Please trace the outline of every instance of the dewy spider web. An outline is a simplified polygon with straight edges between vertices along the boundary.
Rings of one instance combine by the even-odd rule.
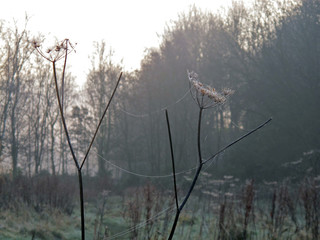
[[[174,175],[176,175],[191,171],[191,170],[198,169],[200,170],[203,165],[209,162],[205,170],[209,168],[212,164],[214,159],[218,156],[228,148],[242,139],[247,136],[254,132],[272,120],[270,118],[269,120],[255,129],[254,129],[243,136],[237,139],[220,150],[215,154],[209,158],[202,162],[202,158],[200,154],[200,165],[192,169],[187,170],[179,173],[174,173]],[[148,222],[152,220],[153,219],[158,219],[162,214],[166,212],[170,212],[174,210],[173,206],[172,208],[170,209],[170,207],[162,211],[145,221],[132,227],[125,231],[118,233],[114,235],[107,239],[113,239],[127,234],[148,224]],[[155,178],[164,177],[169,177],[173,176],[173,174],[161,175],[156,176],[148,175],[141,174],[132,172],[118,166],[110,162],[104,158],[96,152],[99,157],[113,166],[127,173],[135,175],[141,177],[151,177]],[[210,91],[212,91],[213,96],[209,95],[209,99],[210,98],[214,99],[215,102],[218,102],[217,97],[220,97],[220,95],[216,96],[213,94],[217,94],[216,93],[214,89]],[[184,94],[182,98],[181,98],[171,105],[177,104],[179,102],[186,96],[189,91],[191,92],[191,86],[190,89]],[[138,117],[145,117],[150,115],[154,113],[153,111],[152,113],[148,114],[139,115]],[[163,108],[155,112],[159,112],[165,110],[167,108]],[[183,207],[185,202],[179,207],[179,209]],[[201,107],[205,108],[209,106],[204,105]],[[186,200],[189,194],[189,192],[184,199]],[[128,114],[129,114],[129,112],[123,111],[124,112]],[[208,87],[205,90],[209,91]],[[222,104],[226,101],[221,101]],[[135,114],[130,114],[135,116],[137,115]],[[226,94],[224,95],[226,96],[230,93]],[[169,107],[170,105],[166,106]]]
[[[137,113],[131,113],[121,108],[119,108],[119,110],[133,117],[140,118],[149,117],[151,115],[165,111],[165,109],[169,108],[179,103],[189,94],[192,87],[191,87],[184,93],[182,97],[170,104],[166,106],[161,108],[161,109],[153,111],[149,113],[135,114]]]
[[[194,87],[194,86],[191,85],[187,91],[177,100],[166,106],[154,111],[147,113],[136,113],[130,112],[121,108],[122,107],[118,107],[118,110],[132,117],[139,118],[143,118],[150,117],[151,115],[159,113],[165,111],[165,109],[167,109],[179,103],[186,98],[186,97],[189,93],[191,96],[191,92]],[[233,121],[231,121],[231,124],[243,131],[250,131],[253,129],[244,129],[242,128]],[[219,108],[220,108],[226,103],[222,103],[217,105],[215,106]],[[104,125],[106,124],[101,124]]]
[[[171,206],[167,208],[166,208],[159,212],[154,215],[148,219],[133,226],[129,228],[128,229],[121,232],[115,234],[111,236],[106,238],[108,240],[116,239],[117,238],[128,234],[132,232],[137,229],[139,229],[147,225],[150,221],[155,220],[159,220],[160,217],[164,214],[168,212],[172,212],[176,210],[176,209],[174,205],[175,204],[171,204]],[[179,200],[181,201],[184,199],[182,198]]]
[[[142,174],[130,171],[115,164],[105,158],[99,154],[98,153],[96,150],[91,150],[96,153],[98,157],[105,161],[108,164],[117,169],[124,172],[138,177],[153,178],[166,178],[171,177],[173,176],[172,172],[171,174],[157,175],[152,175]],[[191,172],[192,171],[197,169],[197,166],[186,170],[185,170],[176,173],[175,176]],[[215,158],[211,159],[210,160],[208,165],[206,169],[208,169],[214,161],[213,161],[218,155]]]
[[[93,150],[97,155],[100,158],[109,164],[113,167],[127,173],[138,177],[153,178],[164,178],[171,177],[173,176],[172,172],[171,174],[159,175],[150,175],[142,174],[130,171],[117,165],[106,159],[104,157],[97,153],[97,151]],[[190,172],[196,169],[198,167],[194,167],[187,170],[182,171],[175,174],[176,176],[179,175]]]
[[[203,160],[202,164],[204,164],[212,162],[218,156],[224,152],[224,151],[230,147],[256,131],[263,127],[267,124],[273,119],[271,118],[268,119],[268,120],[254,129],[241,136],[221,149],[215,153],[215,154],[208,158]],[[155,177],[153,178],[167,177],[174,176],[171,174],[154,176],[150,175],[146,175],[132,172],[123,168],[120,167],[112,163],[112,164],[115,167],[121,170],[134,175],[141,177]],[[177,173],[175,175],[185,173],[198,168],[198,166],[194,168],[193,168]],[[112,162],[110,162],[101,156],[97,154],[98,156],[107,162],[111,163]],[[208,168],[207,166],[206,170]],[[210,163],[209,166],[211,165]]]
[[[240,141],[244,138],[248,136],[261,128],[267,124],[273,119],[271,118],[265,122],[246,134],[240,137],[224,147],[211,157],[205,160],[202,164],[210,163],[206,169],[213,163],[213,160],[228,148]],[[106,239],[114,239],[117,237],[119,237],[127,234],[137,229],[144,227],[150,220],[154,219],[158,219],[162,214],[166,212],[172,211],[176,208],[172,207],[168,207],[170,208],[165,209],[147,220],[130,228],[129,229],[122,232],[116,234]]]
[[[176,208],[173,203],[172,206],[165,209],[159,212],[150,218],[131,227],[126,230],[123,231],[115,234],[111,236],[106,238],[106,239],[111,240],[128,234],[147,225],[148,223],[149,222],[153,220],[159,220],[159,219],[164,213],[168,212],[172,212],[176,210]],[[211,161],[208,165],[205,170],[209,168],[212,164],[215,161]],[[184,198],[181,198],[180,201],[181,202]],[[194,168],[190,170],[193,170],[197,168]],[[131,172],[127,171],[125,172],[129,172],[129,173]],[[139,173],[138,176],[140,176]],[[169,176],[172,177],[172,175]],[[180,174],[182,173],[177,173]],[[187,172],[186,170],[185,172]],[[135,173],[134,175],[136,175]]]
[[[171,212],[175,210],[175,208],[176,207],[172,206],[170,207],[169,207],[156,214],[150,218],[145,221],[133,226],[126,230],[115,234],[107,238],[109,240],[114,239],[118,237],[126,235],[133,231],[137,229],[139,229],[145,226],[152,220],[158,220],[163,214],[167,212]]]

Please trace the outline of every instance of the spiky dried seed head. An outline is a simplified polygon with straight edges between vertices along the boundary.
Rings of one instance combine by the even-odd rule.
[[[36,40],[38,39],[34,39],[31,41],[31,45],[32,44],[34,48],[39,48],[40,46],[40,41]]]
[[[193,89],[195,89],[195,93],[193,93],[194,97],[197,101],[200,107],[204,108],[211,107],[215,106],[216,104],[220,104],[224,103],[227,99],[227,97],[233,94],[234,92],[235,91],[228,88],[223,89],[222,93],[219,93],[216,89],[202,83],[198,80],[198,74],[192,71],[188,71],[188,76],[190,84]],[[204,97],[208,98],[211,101],[208,101],[204,102]]]

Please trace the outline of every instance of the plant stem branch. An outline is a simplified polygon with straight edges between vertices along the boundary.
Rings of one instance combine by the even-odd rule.
[[[82,240],[86,239],[85,238],[85,223],[84,206],[84,200],[83,189],[82,174],[81,169],[78,169],[79,186],[80,200],[81,222],[81,230]]]
[[[273,119],[271,118],[269,118],[269,119],[254,129],[240,137],[229,144],[223,148],[207,159],[202,163],[204,164],[213,159],[222,152],[224,151],[233,145],[250,135],[263,127],[267,124]]]
[[[175,195],[176,207],[177,211],[179,211],[179,206],[178,201],[177,190],[176,181],[175,166],[174,157],[172,141],[171,133],[169,120],[168,113],[167,109],[165,110],[166,118],[166,119],[168,131],[169,140],[171,153],[172,166],[173,172],[174,188]]]
[[[61,98],[60,98],[58,82],[57,77],[56,67],[55,63],[59,58],[52,60],[46,57],[37,49],[40,54],[48,60],[52,62],[53,66],[53,73],[57,99],[64,130],[70,150],[76,167],[78,171],[79,185],[80,202],[81,220],[81,232],[82,240],[85,240],[85,225],[84,204],[83,185],[82,172],[82,168],[87,158],[96,136],[112,100],[118,87],[122,74],[121,72],[118,80],[103,114],[100,119],[100,120],[93,137],[87,150],[84,158],[80,166],[75,154],[72,146],[69,134],[65,120],[63,107],[64,99],[64,85],[66,65],[67,61],[68,49],[69,40],[66,38],[65,56],[61,80]]]
[[[198,133],[197,140],[198,150],[199,164],[202,165],[202,161],[201,146],[201,127],[202,113],[203,109],[204,108],[200,107],[198,121]]]
[[[68,51],[68,40],[64,40],[66,41],[65,47],[66,45],[65,56],[63,68],[61,82],[61,99],[62,111],[64,111],[64,85],[66,65],[67,61]]]
[[[80,202],[81,220],[81,232],[82,240],[85,240],[85,230],[84,211],[84,206],[83,187],[81,169],[78,162],[73,149],[70,139],[69,134],[65,120],[64,116],[63,107],[59,94],[59,93],[56,70],[55,61],[53,61],[53,66],[54,78],[56,93],[57,96],[60,113],[64,129],[67,140],[73,159],[75,164],[78,171],[79,185]],[[63,73],[63,77],[64,79],[64,75]],[[63,84],[64,80],[62,80]]]
[[[59,108],[62,121],[65,133],[70,150],[75,164],[78,170],[80,169],[80,167],[74,152],[69,135],[69,134],[65,120],[65,119],[61,102],[59,94],[59,92],[57,78],[56,70],[55,61],[53,61],[53,68],[54,78],[56,93],[58,101]]]
[[[108,109],[111,102],[114,96],[121,79],[122,75],[122,72],[121,72],[118,79],[115,87],[110,98],[106,107],[101,117],[98,125],[95,132],[93,137],[90,143],[89,147],[81,164],[80,169],[81,170],[87,158],[92,146],[97,134],[100,127]]]
[[[196,172],[191,185],[186,196],[185,197],[183,201],[177,210],[173,225],[172,226],[170,234],[168,240],[171,240],[173,236],[179,219],[180,213],[184,207],[188,200],[196,184],[198,178],[201,172],[202,167],[203,165],[202,161],[201,146],[201,133],[200,135],[201,129],[201,124],[203,108],[201,107],[200,106],[198,121],[198,133],[197,138],[198,144],[197,142],[198,148],[199,165]],[[175,177],[175,172],[174,175]]]
[[[273,119],[271,118],[269,119],[265,122],[249,132],[229,144],[220,150],[212,156],[204,161],[202,161],[201,146],[201,126],[202,112],[203,108],[200,107],[198,122],[198,139],[197,137],[198,143],[197,141],[198,149],[199,165],[198,167],[195,175],[188,191],[188,192],[183,201],[177,210],[175,217],[168,240],[172,240],[179,218],[180,214],[183,208],[187,202],[195,186],[202,169],[203,165],[207,162],[212,159],[219,154],[238,142],[255,132],[263,127],[267,124]],[[167,120],[168,127],[169,127],[168,118]],[[173,170],[174,176],[175,174],[175,170]],[[175,179],[174,177],[174,181],[175,183]],[[167,110],[166,113],[167,115]]]

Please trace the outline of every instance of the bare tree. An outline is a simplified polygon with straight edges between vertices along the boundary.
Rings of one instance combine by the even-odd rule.
[[[5,136],[8,130],[8,145],[12,162],[12,168],[13,176],[17,176],[18,166],[19,140],[20,129],[21,125],[18,121],[22,121],[23,116],[20,111],[22,108],[21,103],[24,89],[22,87],[24,83],[22,80],[24,73],[24,67],[28,62],[31,54],[33,50],[30,46],[28,34],[26,27],[28,20],[26,16],[26,22],[24,27],[21,31],[16,24],[13,30],[9,28],[2,32],[2,39],[4,43],[2,55],[1,76],[1,89],[3,98],[1,98],[2,110],[0,114],[1,121],[0,132],[0,158],[3,153],[4,141]]]
[[[49,99],[50,93],[50,83],[46,80],[50,79],[50,66],[43,64],[42,58],[37,55],[35,60],[36,64],[33,76],[30,76],[29,85],[29,106],[28,119],[30,124],[31,129],[30,129],[32,136],[29,137],[29,140],[34,142],[32,143],[33,149],[32,153],[34,160],[34,173],[37,174],[41,168],[41,164],[44,153],[45,147],[45,141],[47,137],[48,133],[48,122],[47,124],[49,111],[51,111],[50,107],[52,99]]]

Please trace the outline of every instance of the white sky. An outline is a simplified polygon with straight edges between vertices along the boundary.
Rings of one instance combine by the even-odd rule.
[[[55,0],[51,1],[43,0],[1,0],[0,14],[0,18],[12,22],[13,19],[17,20],[19,24],[24,22],[24,17],[26,12],[31,18],[28,27],[32,34],[42,33],[49,39],[56,37],[60,40],[67,38],[72,42],[77,42],[76,54],[69,55],[69,63],[73,75],[77,76],[77,80],[79,84],[84,82],[91,63],[88,57],[94,51],[93,42],[98,41],[105,40],[107,46],[112,48],[115,52],[115,56],[114,61],[119,63],[122,58],[125,70],[133,70],[139,68],[141,59],[143,58],[145,49],[151,47],[158,47],[160,40],[156,33],[161,35],[166,25],[171,20],[177,19],[178,13],[188,10],[190,6],[194,4],[204,10],[214,11],[223,6],[230,4],[231,0],[163,0],[159,1],[145,0],[92,0],[86,1],[82,0]]]

